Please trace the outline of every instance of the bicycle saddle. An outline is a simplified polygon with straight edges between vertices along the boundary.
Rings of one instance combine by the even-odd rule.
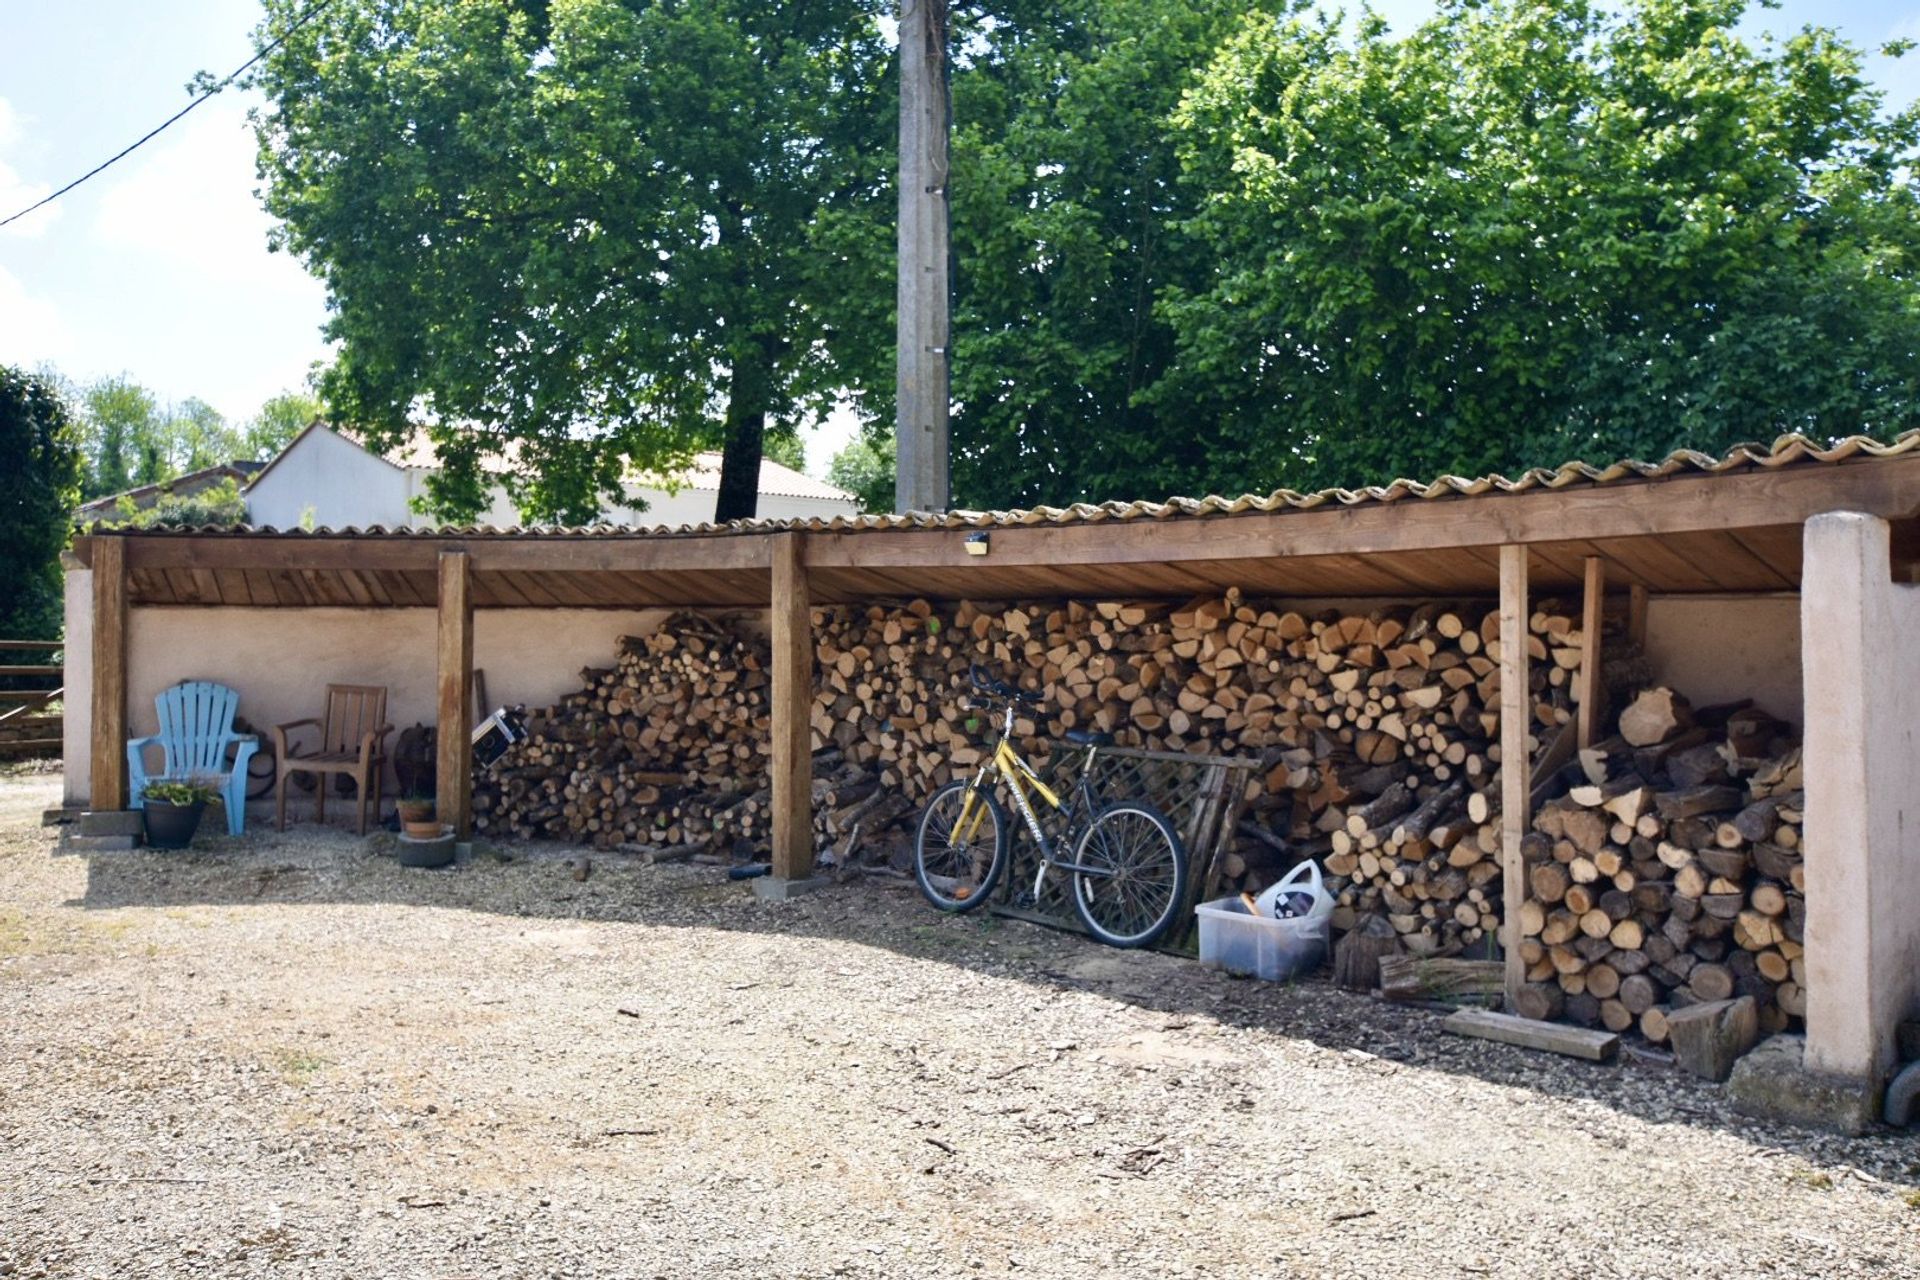
[[[977,690],[990,696],[1002,698],[1025,705],[1036,706],[1044,703],[1045,697],[1041,693],[1022,690],[1004,681],[987,676],[978,664],[971,664],[969,673],[972,685]]]
[[[1078,746],[1095,747],[1103,747],[1112,745],[1115,739],[1111,733],[1099,732],[1073,728],[1066,730],[1063,736],[1068,743]]]

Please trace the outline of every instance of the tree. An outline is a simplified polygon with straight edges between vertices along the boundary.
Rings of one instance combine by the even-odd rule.
[[[895,435],[890,431],[880,431],[857,437],[834,455],[828,470],[828,480],[832,484],[855,495],[861,511],[868,513],[891,513],[895,508],[896,454]]]
[[[470,518],[485,504],[484,458],[504,461],[508,488],[528,519],[593,519],[630,472],[673,472],[698,448],[725,449],[717,519],[753,515],[764,439],[826,405],[848,366],[886,343],[872,295],[892,278],[878,252],[890,243],[894,83],[878,20],[884,0],[512,0],[341,0],[289,31],[306,0],[269,0],[260,42],[284,36],[257,73],[269,104],[256,117],[267,207],[284,225],[276,244],[299,255],[328,287],[339,354],[320,389],[340,418],[386,448],[424,424],[445,469],[428,482],[431,504],[445,518]]]
[[[298,434],[315,420],[326,416],[323,401],[314,395],[295,391],[286,391],[268,399],[247,424],[242,434],[243,453],[250,459],[265,461],[275,456]]]
[[[1180,157],[1168,138],[1168,119],[1248,11],[1272,13],[1276,0],[1052,0],[1000,7],[995,18],[955,41],[966,54],[954,77],[953,233],[958,270],[954,331],[953,487],[960,506],[995,507],[1149,496],[1207,488],[1233,469],[1219,463],[1214,433],[1180,402],[1148,396],[1176,358],[1174,329],[1152,304],[1170,287],[1202,288],[1211,277],[1209,245],[1187,229],[1208,192],[1180,182]]]
[[[1920,400],[1920,221],[1915,218],[1915,114],[1882,115],[1882,97],[1861,77],[1862,55],[1827,30],[1753,42],[1734,35],[1745,0],[1633,0],[1619,12],[1572,0],[1450,0],[1433,19],[1403,38],[1369,15],[1351,39],[1321,17],[1250,18],[1174,118],[1189,188],[1205,197],[1189,228],[1216,263],[1205,282],[1177,281],[1162,292],[1158,312],[1178,333],[1179,357],[1149,399],[1184,410],[1212,436],[1215,473],[1245,487],[1380,483],[1394,476],[1508,471],[1580,457],[1656,456],[1681,445],[1711,450],[1793,429],[1824,436],[1911,426]]]
[[[79,501],[83,465],[77,432],[69,410],[53,384],[0,365],[0,636],[33,639],[60,635],[64,616],[60,554],[69,541],[71,513]]]
[[[119,492],[156,480],[162,465],[161,451],[153,445],[159,407],[152,393],[123,376],[97,379],[80,393],[80,428],[87,462],[85,497],[90,498]]]

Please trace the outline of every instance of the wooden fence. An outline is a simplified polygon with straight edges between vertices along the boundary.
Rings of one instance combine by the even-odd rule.
[[[62,716],[55,708],[64,696],[63,642],[55,640],[0,640],[0,760],[59,757],[62,750]],[[40,662],[31,661],[35,656],[51,660]]]

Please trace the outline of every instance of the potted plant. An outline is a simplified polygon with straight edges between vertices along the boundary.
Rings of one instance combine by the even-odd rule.
[[[143,791],[143,810],[147,844],[153,848],[180,849],[188,847],[197,829],[206,806],[215,799],[216,793],[212,787],[193,780],[163,779],[148,784]]]
[[[408,793],[397,803],[397,813],[404,832],[408,835],[418,838],[430,838],[440,834],[440,828],[435,818],[435,804],[433,796],[419,793]]]

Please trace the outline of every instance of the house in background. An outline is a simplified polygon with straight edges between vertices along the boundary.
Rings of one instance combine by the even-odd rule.
[[[165,492],[194,492],[233,474],[242,483],[250,526],[273,528],[399,528],[435,525],[437,520],[414,512],[412,501],[426,492],[426,481],[436,468],[424,445],[391,458],[373,452],[346,433],[316,419],[267,463],[237,462],[179,478],[167,486],[147,486],[156,492],[142,505],[149,505]],[[712,521],[717,501],[721,453],[699,453],[670,492],[667,484],[634,482],[626,486],[630,505],[614,508],[602,514],[601,523],[647,527],[693,525]],[[827,519],[860,514],[855,496],[770,460],[762,461],[757,517],[768,519]],[[490,506],[474,523],[505,528],[524,523],[501,485],[492,486]],[[118,509],[119,494],[96,500],[80,510],[81,520],[110,519]],[[143,489],[128,494],[139,504]]]
[[[121,500],[126,499],[136,511],[150,509],[166,497],[185,498],[204,492],[229,479],[242,489],[267,465],[259,461],[236,460],[177,476],[169,481],[140,486],[130,490],[97,498],[82,504],[76,511],[76,521],[83,525],[116,519],[121,513]]]

